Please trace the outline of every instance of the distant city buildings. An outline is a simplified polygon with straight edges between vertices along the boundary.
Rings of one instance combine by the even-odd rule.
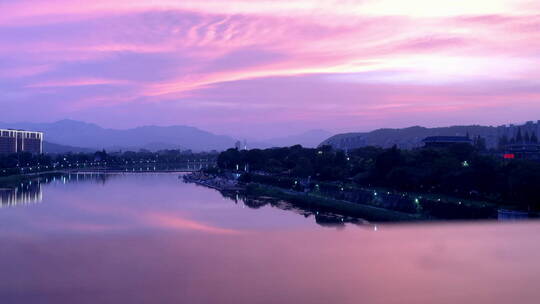
[[[35,154],[41,154],[43,151],[43,133],[39,132],[19,130],[5,129],[0,129],[0,154],[9,154],[14,153],[27,152]]]
[[[540,145],[539,140],[535,131],[528,131],[522,132],[522,128],[518,128],[516,134],[509,138],[506,134],[499,139],[499,145],[500,149],[504,151],[503,157],[506,159],[517,159],[540,160]]]
[[[245,139],[243,142],[239,141],[236,141],[235,146],[236,149],[240,151],[241,150],[247,150],[247,142]]]
[[[469,133],[474,146],[480,137],[483,144],[487,150],[502,150],[505,148],[500,146],[500,139],[504,137],[510,138],[516,135],[520,128],[524,137],[526,133],[540,135],[540,120],[538,121],[529,121],[523,124],[494,126],[486,126],[474,125],[443,127],[430,128],[418,127],[413,127],[398,129],[380,129],[369,132],[363,132],[336,134],[322,142],[319,146],[330,145],[335,149],[346,150],[351,150],[367,146],[374,146],[388,148],[395,146],[401,149],[414,149],[424,146],[423,139],[433,136],[464,136]]]

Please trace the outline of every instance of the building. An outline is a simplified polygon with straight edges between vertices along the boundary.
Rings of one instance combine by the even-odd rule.
[[[446,147],[451,146],[457,144],[467,144],[472,145],[473,143],[469,136],[431,136],[433,137],[428,137],[423,140],[425,147],[436,148]]]
[[[499,141],[499,145],[504,153],[503,154],[504,159],[522,159],[540,161],[540,141],[538,140],[537,133],[533,132],[529,133],[528,131],[522,132],[522,128],[518,128],[517,132],[515,136],[510,138],[504,137]]]
[[[41,132],[26,131],[22,130],[4,129],[0,129],[0,154],[5,154],[25,152],[29,152],[35,154],[41,154],[43,151],[43,133]]]
[[[515,143],[513,144],[506,145],[504,153],[504,159],[518,159],[535,160],[540,161],[540,144],[536,143]]]
[[[236,149],[240,151],[243,150],[247,150],[247,141],[245,140],[244,139],[243,143],[240,141],[236,141],[235,146]]]

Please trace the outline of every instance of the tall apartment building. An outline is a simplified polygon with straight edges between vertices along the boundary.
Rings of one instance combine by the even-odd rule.
[[[20,130],[4,129],[0,129],[0,154],[6,154],[24,152],[29,152],[35,154],[41,154],[43,151],[43,132],[37,132]]]

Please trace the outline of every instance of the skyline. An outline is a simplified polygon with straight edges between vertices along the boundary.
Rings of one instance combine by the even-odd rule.
[[[122,129],[145,125],[188,125],[215,133],[251,138],[255,136],[269,137],[294,134],[313,129],[324,129],[334,132],[371,130],[383,127],[434,126],[469,124],[499,125],[538,119],[540,115],[540,84],[536,67],[540,65],[540,5],[531,1],[487,1],[440,3],[425,0],[399,1],[227,1],[227,6],[219,1],[139,1],[135,4],[125,1],[3,1],[0,10],[10,13],[0,17],[0,105],[5,113],[0,120],[4,122],[50,122],[67,118],[95,123],[104,127]]]

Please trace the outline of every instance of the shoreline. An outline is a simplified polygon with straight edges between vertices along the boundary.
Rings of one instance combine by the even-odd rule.
[[[377,190],[361,190],[370,192],[375,191],[375,197],[378,197],[379,201],[365,201],[352,200],[345,196],[335,196],[317,192],[305,192],[257,182],[239,183],[235,178],[218,176],[197,171],[190,174],[181,174],[190,172],[185,170],[128,171],[116,170],[103,170],[71,169],[69,170],[58,170],[27,173],[0,177],[0,188],[11,188],[16,187],[23,183],[46,177],[59,176],[67,174],[134,174],[149,173],[178,174],[178,178],[190,183],[213,189],[222,192],[241,192],[254,198],[269,197],[286,201],[296,205],[329,211],[343,215],[364,218],[371,221],[426,221],[449,220],[471,220],[494,219],[506,217],[510,219],[518,216],[522,219],[526,213],[528,218],[538,218],[539,214],[532,212],[523,212],[509,209],[504,206],[493,206],[489,207],[490,214],[475,214],[474,204],[456,203],[451,200],[437,201],[420,196],[421,200],[416,211],[411,212],[400,209],[388,208],[381,201],[383,192],[377,196]],[[457,210],[455,208],[466,208]]]
[[[308,193],[289,190],[260,183],[249,183],[245,185],[238,183],[236,180],[209,175],[200,172],[189,175],[185,175],[182,177],[185,183],[192,183],[216,190],[222,192],[242,192],[248,196],[252,196],[256,198],[265,197],[269,197],[286,201],[294,205],[320,209],[322,211],[328,211],[342,215],[361,218],[371,221],[381,221],[379,222],[392,221],[398,222],[407,221],[416,221],[427,220],[428,218],[421,214],[412,214],[379,207],[356,203]]]
[[[59,175],[65,174],[65,172],[56,170],[57,171],[48,171],[33,173],[15,174],[17,175],[1,176],[0,179],[0,187],[12,187],[16,186],[21,183],[34,180],[40,178],[44,176],[48,176]]]
[[[328,211],[343,215],[361,218],[369,221],[382,222],[395,222],[424,221],[430,219],[419,214],[411,214],[373,206],[362,204],[353,203],[348,201],[335,199],[312,194],[286,190],[276,187],[260,184],[251,183],[247,186],[245,191],[248,196],[264,197],[265,196],[285,200],[290,203],[311,208],[317,208],[326,211]]]
[[[341,187],[340,193],[325,193],[325,191],[302,191],[294,188],[287,188],[280,186],[252,180],[244,183],[240,182],[231,176],[222,176],[199,172],[183,176],[184,181],[193,183],[223,192],[242,192],[255,198],[265,196],[285,200],[294,204],[323,209],[344,215],[364,218],[377,221],[427,221],[450,220],[481,220],[513,218],[519,213],[519,217],[538,218],[538,214],[534,212],[526,212],[510,209],[506,206],[477,201],[473,201],[433,194],[408,193],[387,189],[375,188],[369,189],[363,187],[354,189],[349,187]]]
[[[194,171],[180,170],[169,170],[135,171],[109,170],[90,170],[82,169],[84,170],[76,169],[58,170],[43,171],[31,173],[23,173],[4,176],[0,176],[0,188],[5,187],[11,187],[15,186],[20,183],[36,179],[44,176],[48,176],[70,174],[105,174],[109,173],[113,174],[124,173],[134,174],[151,173],[165,173],[169,174],[178,173],[189,173]]]

